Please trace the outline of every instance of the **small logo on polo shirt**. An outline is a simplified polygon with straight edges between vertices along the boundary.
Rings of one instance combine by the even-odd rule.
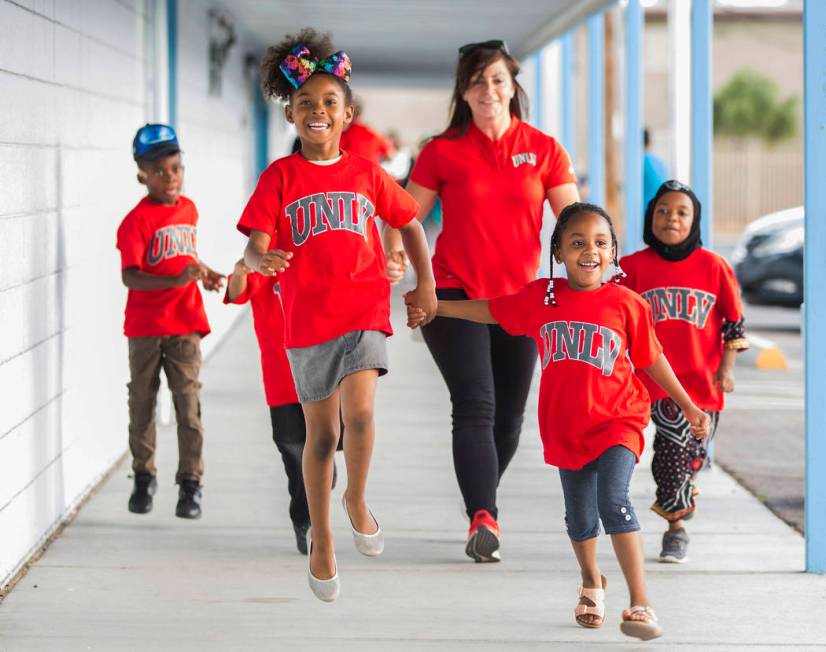
[[[537,158],[535,153],[531,152],[521,153],[513,155],[512,159],[514,167],[517,168],[521,165],[526,163],[536,167],[536,162]]]

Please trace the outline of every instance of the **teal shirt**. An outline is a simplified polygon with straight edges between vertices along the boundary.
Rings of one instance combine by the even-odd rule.
[[[643,162],[643,211],[646,210],[649,202],[654,196],[661,185],[669,179],[667,167],[663,161],[657,156],[649,152],[645,152]]]

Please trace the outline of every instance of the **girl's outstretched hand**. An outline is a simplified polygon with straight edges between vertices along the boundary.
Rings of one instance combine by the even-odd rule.
[[[405,303],[408,308],[408,325],[412,328],[428,324],[435,317],[438,303],[435,292],[435,287],[418,285],[413,291],[407,292],[404,296]]]
[[[693,404],[688,410],[684,410],[684,414],[690,425],[692,433],[697,439],[705,439],[710,433],[710,416],[695,406]]]

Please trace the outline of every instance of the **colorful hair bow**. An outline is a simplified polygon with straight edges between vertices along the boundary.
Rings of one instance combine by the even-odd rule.
[[[321,60],[314,56],[306,45],[298,43],[278,66],[289,82],[298,90],[309,78],[314,73],[320,71],[336,76],[346,82],[349,81],[351,70],[351,61],[348,55],[343,51],[339,51]]]

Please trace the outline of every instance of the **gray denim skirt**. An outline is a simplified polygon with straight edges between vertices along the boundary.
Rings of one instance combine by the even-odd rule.
[[[313,346],[298,348],[287,348],[287,353],[299,401],[303,403],[320,401],[329,397],[335,390],[343,378],[355,372],[368,369],[377,369],[380,377],[388,373],[386,334],[380,331],[368,330],[366,331],[353,331]]]

